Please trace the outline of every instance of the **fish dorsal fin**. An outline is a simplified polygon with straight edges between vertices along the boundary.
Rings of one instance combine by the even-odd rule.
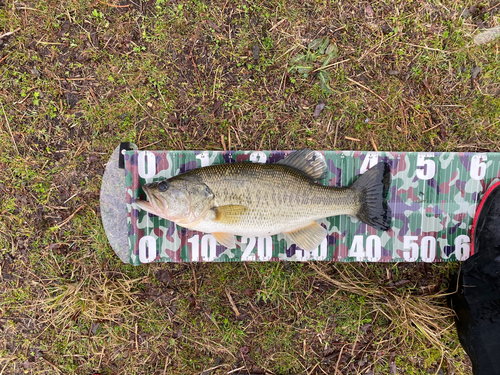
[[[227,205],[221,206],[211,208],[215,214],[214,221],[220,222],[226,224],[235,224],[240,222],[244,215],[248,210],[248,208],[244,206],[240,205]]]
[[[284,233],[288,236],[292,243],[294,243],[301,248],[307,251],[312,251],[318,247],[322,242],[325,238],[327,234],[327,230],[316,222],[312,222],[311,224],[305,227],[295,231]]]
[[[297,151],[290,154],[285,158],[276,163],[279,164],[286,165],[300,171],[315,181],[321,179],[327,168],[326,163],[322,154],[316,151],[309,149],[303,149],[298,151]]]
[[[235,239],[233,234],[228,233],[216,232],[217,233],[212,233],[212,234],[218,242],[229,249],[232,249],[236,247]]]

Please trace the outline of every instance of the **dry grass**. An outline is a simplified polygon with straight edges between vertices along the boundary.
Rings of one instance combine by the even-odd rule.
[[[42,322],[51,324],[56,328],[65,325],[67,319],[77,320],[81,319],[84,322],[104,321],[123,322],[124,317],[138,317],[137,310],[147,306],[136,297],[140,292],[132,290],[140,283],[145,282],[147,278],[143,277],[135,279],[131,279],[122,274],[120,278],[110,279],[101,274],[90,274],[77,283],[64,284],[46,287],[46,293],[49,297],[43,299],[32,307],[41,308],[46,312],[46,317]]]
[[[451,319],[454,315],[454,311],[444,305],[446,294],[442,292],[425,295],[414,295],[408,290],[402,290],[395,292],[376,284],[374,280],[364,275],[362,265],[349,265],[341,270],[336,266],[332,266],[336,279],[332,278],[326,271],[327,267],[315,264],[310,266],[317,272],[320,277],[340,290],[365,297],[368,303],[372,306],[373,310],[385,316],[390,323],[386,333],[393,332],[390,339],[394,342],[388,344],[389,348],[400,346],[399,350],[410,353],[413,346],[413,341],[417,340],[424,347],[431,345],[441,353],[440,363],[436,370],[436,375],[444,361],[452,362],[457,350],[447,345],[447,339],[454,334],[454,327]],[[411,340],[401,347],[401,337],[407,337]]]

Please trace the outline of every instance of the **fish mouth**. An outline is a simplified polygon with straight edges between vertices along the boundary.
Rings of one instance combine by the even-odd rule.
[[[147,185],[143,185],[143,190],[145,193],[148,201],[140,200],[136,200],[136,205],[141,209],[158,216],[162,216],[161,213],[164,208],[164,204],[160,199],[156,198]]]

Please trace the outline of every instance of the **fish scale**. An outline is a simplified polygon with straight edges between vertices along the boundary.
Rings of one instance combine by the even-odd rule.
[[[240,220],[225,223],[207,222],[194,229],[207,232],[226,232],[256,236],[267,235],[295,230],[313,221],[329,216],[344,214],[355,215],[359,206],[359,198],[348,189],[344,188],[330,188],[315,183],[310,179],[291,167],[277,164],[262,164],[246,163],[238,165],[234,164],[217,165],[195,170],[189,173],[197,174],[215,195],[215,206],[242,205],[249,209]]]

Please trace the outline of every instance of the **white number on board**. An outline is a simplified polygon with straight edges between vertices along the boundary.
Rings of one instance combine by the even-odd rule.
[[[268,236],[264,237],[258,237],[258,246],[257,244],[259,260],[263,261],[267,261],[271,259],[272,258],[272,254],[273,244],[272,237]]]
[[[267,157],[265,153],[261,151],[255,151],[257,152],[252,152],[250,155],[250,160],[251,162],[266,163],[267,159]]]
[[[297,260],[301,261],[318,260],[325,260],[327,256],[328,246],[328,241],[326,237],[316,249],[312,251],[300,250],[296,249],[296,256]]]
[[[435,156],[433,153],[419,153],[417,157],[417,169],[416,174],[418,178],[424,180],[428,180],[433,178],[436,172],[436,165],[434,160],[430,159],[426,159],[426,158]]]
[[[469,236],[465,235],[461,235],[457,236],[454,242],[455,248],[455,255],[457,260],[462,261],[466,260],[470,255],[470,240]]]
[[[156,259],[156,239],[151,236],[145,236],[140,239],[139,244],[139,259],[141,263],[150,263]]]
[[[241,240],[242,245],[247,244],[245,249],[241,257],[242,262],[243,261],[251,261],[255,260],[255,254],[251,254],[255,247],[256,242],[256,238],[254,237],[242,237]]]
[[[210,165],[209,155],[209,151],[203,151],[196,155],[196,159],[199,159],[201,167],[205,167]]]
[[[374,166],[378,163],[378,156],[377,154],[372,152],[368,152],[366,156],[361,165],[360,171],[360,175],[361,174],[365,173],[368,169],[373,167]]]
[[[142,178],[153,178],[156,174],[156,160],[155,156],[152,152],[148,151],[140,151],[138,154],[138,164],[139,176]]]
[[[477,154],[472,156],[471,160],[470,175],[472,179],[477,180],[481,180],[485,177],[486,171],[486,165],[485,161],[487,161],[487,156],[484,154]]]
[[[436,255],[436,239],[430,236],[426,236],[422,238],[420,246],[414,241],[418,241],[418,236],[404,236],[404,259],[409,262],[413,262],[417,260],[420,254],[421,259],[425,262],[434,262]]]
[[[201,255],[203,260],[208,262],[213,261],[216,257],[216,250],[217,242],[214,236],[210,234],[207,234],[202,236],[201,243]]]
[[[365,259],[371,262],[376,262],[380,260],[381,256],[381,238],[375,235],[371,235],[366,238],[366,247],[364,241],[364,235],[355,235],[347,256],[356,258],[357,261],[364,261]]]
[[[199,235],[195,235],[193,236],[186,241],[191,244],[191,261],[195,262],[199,261]]]
[[[201,242],[201,256],[203,261],[212,262],[216,257],[216,250],[217,242],[214,236],[210,234],[202,235]],[[200,250],[200,246],[199,235],[195,235],[186,241],[191,244],[192,253],[191,258],[193,262],[199,261]]]

